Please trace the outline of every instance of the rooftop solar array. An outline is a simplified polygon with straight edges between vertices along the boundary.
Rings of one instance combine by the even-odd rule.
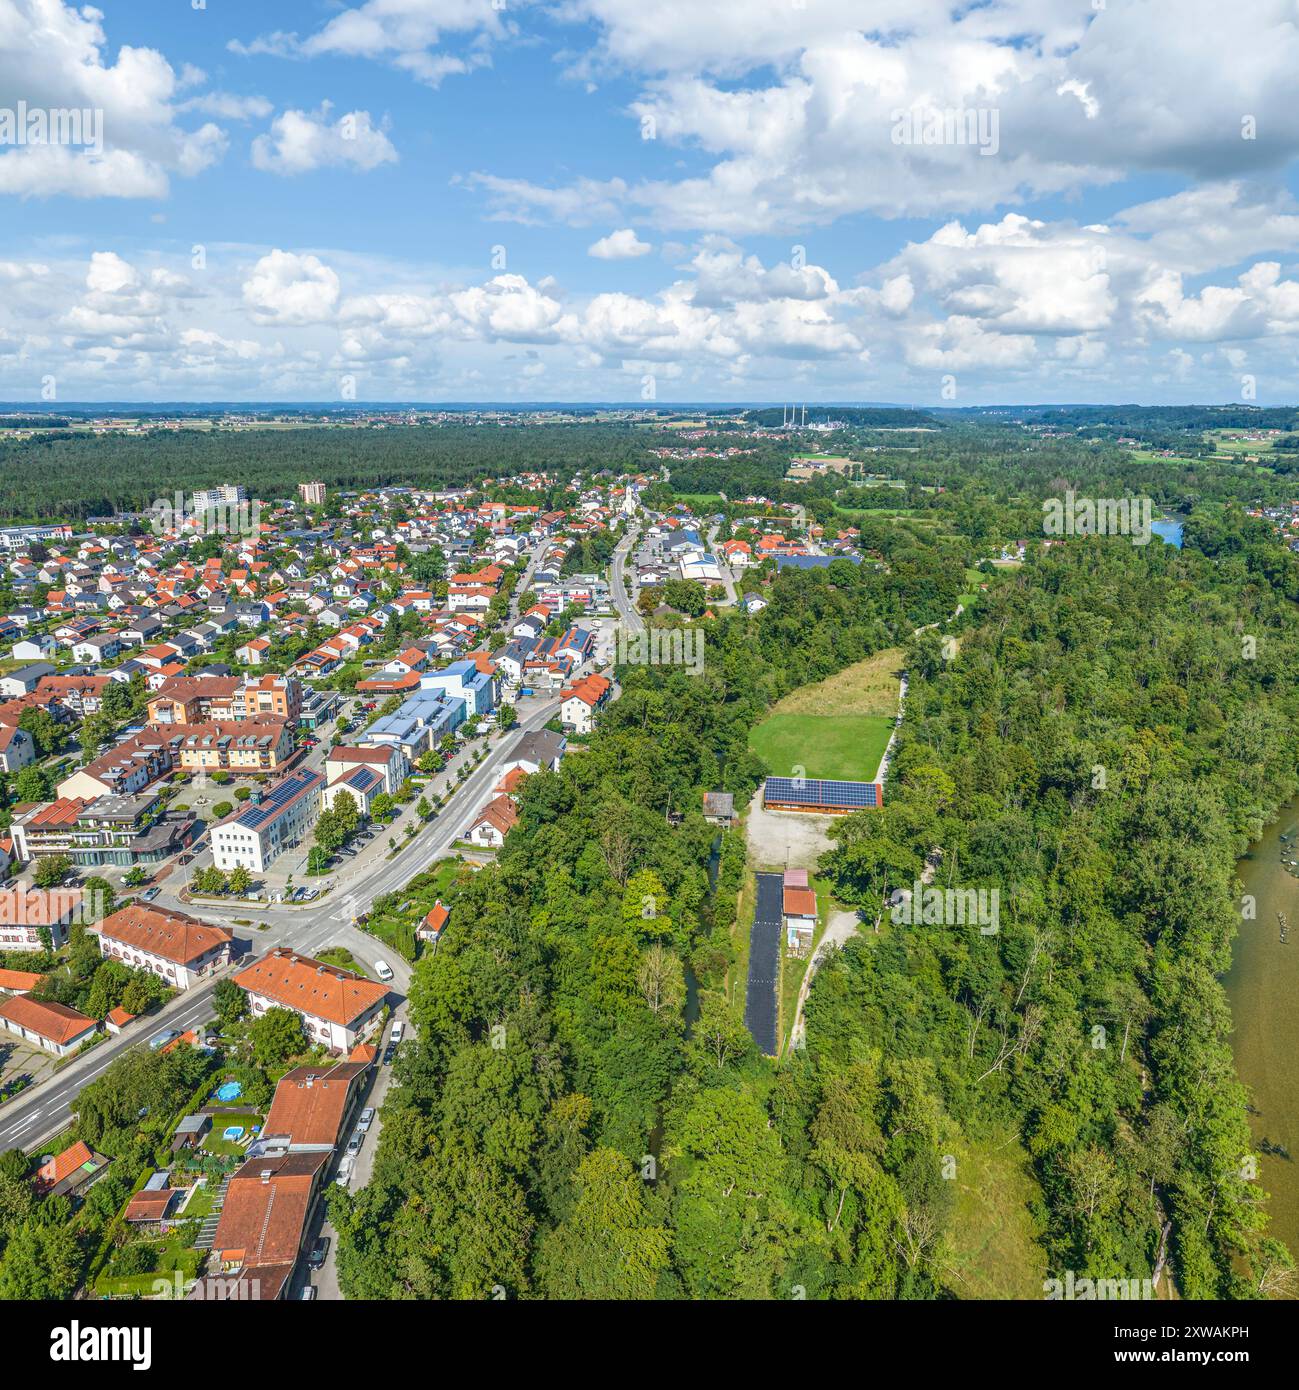
[[[249,829],[258,829],[270,820],[306,789],[323,781],[317,774],[307,771],[299,771],[283,779],[257,804],[248,806],[236,819],[236,824]]]
[[[879,785],[873,782],[867,782],[777,777],[768,777],[764,789],[764,803],[790,804],[804,806],[822,806],[828,808],[876,808],[882,804]]]

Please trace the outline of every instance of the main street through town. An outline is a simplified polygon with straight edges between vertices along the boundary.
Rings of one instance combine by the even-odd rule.
[[[402,848],[391,855],[386,834],[379,834],[325,879],[300,877],[299,884],[329,889],[311,904],[211,900],[191,901],[184,892],[191,871],[210,862],[210,851],[203,850],[161,883],[155,905],[230,926],[242,948],[242,960],[170,1001],[162,1010],[67,1063],[60,1071],[8,1103],[0,1113],[0,1150],[19,1147],[30,1151],[68,1126],[71,1101],[119,1056],[167,1030],[185,1031],[212,1018],[211,996],[217,982],[275,946],[287,946],[308,956],[337,945],[348,949],[367,973],[382,958],[394,972],[393,994],[404,997],[412,974],[409,963],[354,924],[383,895],[398,891],[415,876],[449,854],[500,780],[505,765],[521,738],[544,727],[560,711],[557,693],[518,697],[515,728],[504,734],[491,734],[488,752],[461,783],[455,781],[459,766],[469,761],[481,743],[470,743],[430,784],[430,790],[449,784],[456,790],[440,811],[408,838],[404,832],[406,820],[417,816],[412,804],[403,807],[392,834]],[[511,601],[510,617],[517,617],[518,597],[526,593],[545,547],[537,546]],[[300,765],[323,774],[328,741],[322,740]],[[601,659],[612,660],[612,625],[598,624]],[[626,599],[619,575],[613,585],[625,621],[640,623]],[[226,789],[202,789],[192,799],[201,804],[223,799]],[[308,844],[294,850],[292,864],[304,864]],[[634,533],[619,543],[623,560],[634,541]]]
[[[645,626],[628,593],[625,580],[626,561],[633,550],[640,532],[634,522],[627,534],[619,541],[614,551],[610,568],[611,576],[610,590],[613,603],[619,618],[630,631],[639,631]]]

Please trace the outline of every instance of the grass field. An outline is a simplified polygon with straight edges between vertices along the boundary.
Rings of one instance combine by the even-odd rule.
[[[1258,454],[1272,451],[1276,440],[1270,437],[1259,440],[1236,439],[1227,436],[1241,434],[1242,430],[1210,430],[1205,432],[1204,439],[1220,452],[1227,454],[1241,454],[1245,453]]]
[[[1038,1185],[1029,1168],[1027,1155],[1013,1135],[998,1140],[970,1146],[961,1140],[951,1147],[955,1159],[956,1202],[951,1231],[953,1287],[962,1299],[1042,1299],[1047,1264],[1031,1209],[1042,1200]]]
[[[980,584],[985,583],[987,577],[975,568],[967,567],[964,571],[964,591],[958,597],[958,602],[967,609],[971,607],[977,598]]]
[[[697,513],[716,511],[722,504],[723,499],[719,493],[708,494],[674,493],[674,500],[684,504]]]
[[[892,729],[892,718],[867,714],[772,714],[750,732],[749,744],[774,775],[797,776],[795,769],[802,768],[804,776],[811,778],[858,780],[871,780],[875,775]]]
[[[900,648],[889,648],[853,665],[818,683],[798,688],[775,705],[771,714],[868,715],[892,718],[896,714],[903,653]]]

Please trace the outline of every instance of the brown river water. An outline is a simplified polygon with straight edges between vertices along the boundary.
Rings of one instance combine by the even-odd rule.
[[[1299,879],[1288,873],[1282,859],[1281,835],[1299,827],[1298,799],[1282,809],[1276,821],[1237,866],[1244,893],[1256,898],[1256,920],[1242,922],[1233,949],[1233,964],[1224,981],[1234,1023],[1233,1047],[1238,1075],[1248,1090],[1256,1113],[1249,1116],[1254,1139],[1284,1146],[1292,1159],[1261,1153],[1260,1184],[1269,1195],[1269,1232],[1299,1255],[1299,1046]],[[1281,944],[1277,912],[1285,913],[1289,923],[1289,944]],[[1285,854],[1285,858],[1299,859],[1299,835]]]

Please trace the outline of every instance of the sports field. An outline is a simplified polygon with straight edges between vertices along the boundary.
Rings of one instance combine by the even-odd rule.
[[[873,780],[892,729],[892,719],[877,715],[854,714],[832,715],[794,714],[773,714],[750,732],[749,745],[764,761],[771,773],[786,776],[796,775],[800,767],[804,776],[818,779]]]

